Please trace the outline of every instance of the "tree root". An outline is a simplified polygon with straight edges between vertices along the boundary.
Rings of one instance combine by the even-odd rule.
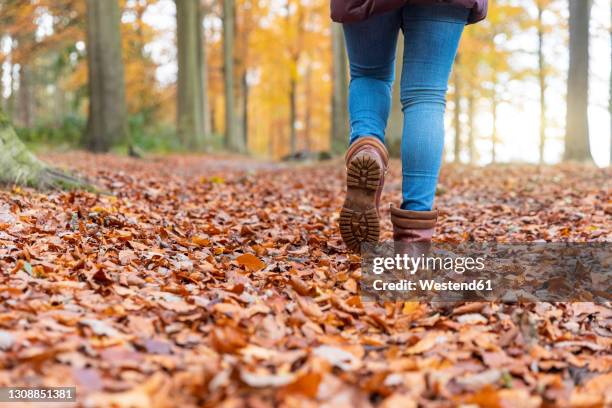
[[[18,138],[8,120],[0,110],[0,184],[7,185],[19,185],[31,187],[38,189],[60,189],[64,190],[81,189],[89,191],[99,191],[96,187],[83,179],[76,177],[58,169],[52,168],[32,154],[22,142]]]

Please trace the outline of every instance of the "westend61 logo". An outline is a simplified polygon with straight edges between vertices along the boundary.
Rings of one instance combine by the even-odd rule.
[[[376,244],[364,244],[362,248],[362,275],[360,283],[361,294],[364,300],[408,300],[452,302],[457,301],[497,301],[508,302],[541,301],[548,302],[569,301],[612,302],[612,248],[610,243],[529,243],[516,244],[482,243],[436,244],[432,245],[412,244],[399,246],[394,242]]]

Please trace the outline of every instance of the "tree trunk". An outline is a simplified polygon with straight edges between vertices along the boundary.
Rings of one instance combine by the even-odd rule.
[[[237,79],[238,83],[236,107],[237,107],[237,131],[240,138],[241,138],[246,150],[248,151],[248,144],[249,122],[248,112],[249,96],[249,87],[247,75],[249,56],[249,45],[251,13],[253,5],[249,2],[243,2],[241,10],[240,19],[236,16],[234,27],[235,38],[239,38],[236,44],[235,57],[235,70],[234,74]]]
[[[237,130],[234,89],[234,41],[235,31],[234,27],[235,13],[235,0],[223,0],[223,47],[224,69],[225,97],[225,143],[228,150],[236,152],[244,152],[245,148],[242,137]]]
[[[301,7],[297,1],[297,22],[291,22],[291,1],[289,0],[285,4],[286,12],[286,16],[287,30],[291,24],[295,24],[297,33],[296,43],[290,46],[289,87],[288,97],[289,101],[289,124],[290,154],[297,153],[297,119],[298,121],[297,100],[298,76],[299,76],[298,67],[300,59],[300,54],[302,50],[303,23],[304,19]]]
[[[538,41],[538,77],[540,92],[540,132],[539,155],[539,161],[540,165],[544,164],[544,158],[546,139],[546,131],[547,127],[546,114],[546,70],[543,51],[544,39],[543,20],[542,22],[543,6],[539,0],[537,3],[538,11],[537,25]]]
[[[242,102],[241,106],[242,116],[242,132],[241,137],[246,150],[248,150],[248,138],[249,130],[248,126],[249,122],[249,117],[248,113],[249,105],[249,87],[247,78],[247,74],[246,69],[241,76],[242,92]]]
[[[59,81],[58,81],[54,89],[54,113],[55,117],[54,122],[56,127],[61,127],[63,123],[66,116],[66,107],[68,103],[66,99],[66,92],[62,87]]]
[[[296,99],[297,95],[297,82],[293,74],[292,74],[290,78],[289,91],[289,120],[290,142],[291,154],[296,153],[297,149],[297,131],[296,127],[297,117],[297,103]],[[297,62],[293,62],[293,64],[297,65]]]
[[[18,103],[18,112],[19,124],[24,127],[29,128],[33,127],[34,104],[33,75],[31,67],[24,63],[20,68],[19,80]]]
[[[468,97],[468,126],[469,130],[468,137],[469,163],[473,165],[476,161],[475,136],[476,138],[475,121],[475,97],[471,91]]]
[[[454,101],[453,124],[455,133],[454,146],[454,163],[461,163],[461,122],[460,118],[461,112],[461,79],[459,69],[460,71],[460,55],[457,54],[455,65],[453,72],[454,95],[453,96]]]
[[[176,0],[177,36],[178,63],[177,100],[177,127],[178,135],[184,147],[191,149],[199,149],[204,147],[204,112],[203,93],[204,89],[203,82],[202,50],[201,23],[198,0]]]
[[[612,62],[611,65],[611,70],[609,84],[610,89],[609,92],[609,104],[610,124],[610,160],[609,165],[612,166]],[[611,52],[612,50],[612,0],[610,9],[611,13],[611,21],[610,36]],[[612,51],[611,53],[611,61],[612,59]]]
[[[206,37],[203,31],[203,20],[209,11],[207,7],[201,6],[200,11],[199,27],[200,39],[200,48],[201,63],[200,68],[202,88],[202,105],[203,127],[203,131],[206,145],[211,141],[209,137],[212,133],[212,111],[208,91],[208,61]]]
[[[496,163],[496,147],[498,139],[497,134],[497,98],[495,94],[494,94],[491,101],[492,117],[492,128],[491,143],[492,141],[491,150],[491,163]]]
[[[569,20],[570,42],[570,54],[567,95],[567,106],[565,148],[564,160],[592,161],[590,150],[588,120],[589,52],[589,23],[591,4],[591,0],[569,0],[570,15]]]
[[[393,157],[399,158],[401,155],[401,147],[403,131],[404,115],[402,110],[401,97],[401,75],[403,66],[404,44],[404,38],[402,33],[400,31],[397,47],[395,65],[395,78],[392,90],[392,103],[388,126],[387,125],[386,142],[389,150],[389,154]]]
[[[128,135],[124,72],[121,50],[120,25],[120,12],[117,0],[87,0],[87,42],[88,64],[89,102],[89,113],[86,137],[86,146],[91,150],[97,152],[108,151],[116,142],[127,141]]]
[[[333,70],[332,75],[333,86],[332,99],[332,110],[331,145],[332,151],[339,153],[346,149],[348,143],[349,133],[348,104],[348,76],[347,59],[343,33],[341,24],[332,23],[332,48],[333,54],[332,66]]]
[[[14,184],[28,186],[42,189],[49,188],[59,188],[63,189],[83,187],[89,189],[93,188],[82,181],[63,172],[51,168],[34,156],[19,139],[16,134],[8,119],[0,109],[0,184],[7,185]]]
[[[6,100],[4,96],[4,82],[1,78],[4,78],[4,70],[3,65],[4,64],[0,63],[0,109],[2,111],[6,111]]]
[[[305,78],[305,107],[304,130],[304,143],[306,152],[310,152],[312,148],[312,107],[313,103],[312,90],[312,62],[313,61],[309,60],[307,67]]]
[[[10,118],[15,118],[15,93],[16,88],[15,83],[15,66],[12,60],[9,67],[9,88],[10,92],[9,96],[7,100],[7,112]]]

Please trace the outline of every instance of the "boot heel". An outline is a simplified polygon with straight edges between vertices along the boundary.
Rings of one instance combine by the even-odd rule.
[[[361,156],[352,161],[351,162],[347,170],[347,186],[350,187],[365,189],[375,191],[378,189],[381,177],[381,170],[377,162],[371,156]]]
[[[363,242],[378,242],[380,234],[379,218],[375,208],[364,211],[355,211],[344,206],[340,214],[340,231],[343,240],[349,249],[355,252],[359,252]]]

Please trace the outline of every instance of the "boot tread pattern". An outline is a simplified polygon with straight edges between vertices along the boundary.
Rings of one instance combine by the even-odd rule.
[[[339,225],[342,239],[350,250],[356,252],[360,251],[362,242],[378,242],[380,234],[379,219],[376,207],[376,192],[379,187],[382,176],[382,169],[376,160],[367,154],[354,158],[349,164],[347,170],[347,194],[345,202],[340,214]]]
[[[370,156],[361,156],[352,161],[351,162],[347,170],[347,186],[350,187],[361,188],[376,191],[380,183],[381,173],[378,163]]]

